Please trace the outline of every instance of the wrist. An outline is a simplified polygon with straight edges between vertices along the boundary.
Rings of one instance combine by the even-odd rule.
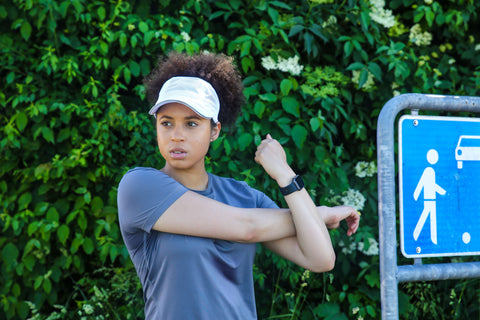
[[[295,178],[296,175],[294,171],[292,170],[288,170],[290,171],[286,172],[279,177],[275,179],[279,187],[282,188],[287,186],[292,182],[293,178]]]

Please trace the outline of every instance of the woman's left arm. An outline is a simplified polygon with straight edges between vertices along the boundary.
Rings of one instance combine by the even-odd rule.
[[[343,219],[338,213],[343,214],[344,218],[350,217],[349,231],[354,232],[358,226],[359,219],[355,221],[355,211],[349,206],[335,212],[327,210],[326,207],[316,207],[308,192],[304,188],[285,196],[286,202],[291,212],[292,219],[296,232],[296,236],[264,243],[270,250],[299,265],[314,272],[324,272],[333,269],[335,261],[335,256],[327,225],[335,227]],[[295,174],[287,163],[284,148],[268,134],[266,139],[260,144],[254,158],[277,183],[281,188],[290,184]]]

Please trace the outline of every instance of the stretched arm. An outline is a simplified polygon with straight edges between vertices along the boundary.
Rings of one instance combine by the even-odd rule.
[[[249,209],[233,207],[203,196],[194,192],[188,191],[167,209],[154,225],[153,230],[203,237],[207,237],[240,242],[267,242],[295,236],[296,232],[289,209],[265,209],[261,208]],[[347,235],[351,235],[358,229],[360,217],[357,211],[347,206],[330,207],[322,206],[317,208],[317,214],[321,216],[329,229],[336,229],[342,220],[346,220],[348,225]]]
[[[202,237],[206,237],[241,242],[263,242],[293,236],[295,235],[295,228],[292,222],[289,209],[273,209],[253,208],[249,209],[233,207],[203,196],[191,191],[188,191],[173,203],[160,217],[154,225],[153,229],[159,231]]]

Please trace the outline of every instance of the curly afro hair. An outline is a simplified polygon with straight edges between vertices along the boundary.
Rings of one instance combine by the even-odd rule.
[[[171,52],[168,56],[160,58],[157,67],[143,80],[146,90],[147,98],[153,105],[158,97],[159,92],[164,83],[169,79],[175,76],[191,76],[201,78],[210,83],[217,93],[220,103],[219,120],[223,126],[229,126],[235,123],[236,119],[240,113],[242,107],[245,103],[245,97],[243,93],[243,86],[240,74],[233,63],[233,58],[222,54],[200,53],[191,56],[183,53]]]

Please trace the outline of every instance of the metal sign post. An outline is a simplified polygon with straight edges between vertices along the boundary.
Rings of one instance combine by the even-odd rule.
[[[397,266],[396,208],[394,134],[395,120],[400,111],[407,109],[416,110],[433,110],[459,112],[475,112],[480,113],[480,97],[449,96],[417,94],[404,94],[393,98],[386,103],[380,113],[377,126],[378,193],[380,264],[380,273],[382,320],[398,319],[398,283],[410,281],[439,280],[480,277],[480,262],[436,264],[424,265],[419,264],[404,266]],[[423,219],[431,218],[432,203],[421,203],[429,209],[423,218],[416,221],[412,231],[409,229],[413,237],[418,239],[426,233]],[[423,166],[413,192],[413,199],[417,194],[417,202],[423,190],[415,190],[426,168],[431,167],[434,171],[433,164],[428,165],[429,161],[437,163],[440,158],[439,154],[436,162],[435,154],[430,154]],[[440,181],[433,180],[438,187],[434,189],[438,199],[445,190],[445,196],[448,190],[440,185]],[[466,160],[455,159],[458,171],[460,166],[466,169],[467,164]],[[438,241],[438,228],[435,237],[428,233],[427,238],[431,242]],[[426,174],[428,178],[424,178],[432,184],[432,172],[429,168]],[[425,253],[426,248],[423,244],[419,251]],[[478,134],[465,134],[465,136],[475,136]],[[429,232],[433,229],[430,222]],[[433,199],[422,199],[422,202]],[[420,222],[419,227],[415,226]],[[451,251],[449,247],[446,251]]]

